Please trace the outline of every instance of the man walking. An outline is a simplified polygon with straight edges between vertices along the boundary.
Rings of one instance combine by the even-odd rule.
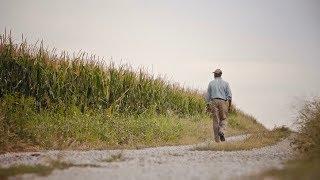
[[[210,112],[212,116],[213,120],[213,124],[214,138],[216,142],[225,141],[224,132],[226,128],[227,118],[227,114],[230,110],[231,106],[232,96],[230,88],[228,83],[221,78],[222,74],[222,72],[220,69],[216,69],[213,73],[214,73],[214,78],[215,79],[210,82],[208,87],[206,100],[207,102],[207,108]]]

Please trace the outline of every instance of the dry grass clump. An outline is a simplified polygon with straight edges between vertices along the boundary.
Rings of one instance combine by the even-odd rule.
[[[299,135],[296,137],[294,142],[301,154],[302,155],[310,156],[311,155],[315,155],[319,157],[320,159],[320,98],[319,98],[314,99],[314,100],[306,102],[305,106],[300,110],[298,118],[298,123],[300,124],[300,128]]]
[[[308,101],[305,103],[304,107],[300,110],[298,118],[298,123],[301,125],[298,133],[295,138],[293,143],[297,149],[297,154],[295,159],[289,161],[283,169],[274,169],[250,178],[253,179],[263,179],[261,178],[278,179],[298,180],[303,179],[319,179],[320,175],[320,98],[315,98],[314,100]]]
[[[284,127],[280,127],[282,128],[277,128],[271,131],[264,130],[266,131],[257,133],[250,135],[243,140],[239,141],[228,142],[228,141],[220,143],[211,143],[204,146],[199,146],[194,149],[194,150],[205,151],[210,151],[208,150],[215,151],[233,151],[246,150],[250,150],[256,148],[261,148],[270,145],[272,145],[278,142],[282,139],[288,136],[290,133],[289,129]]]

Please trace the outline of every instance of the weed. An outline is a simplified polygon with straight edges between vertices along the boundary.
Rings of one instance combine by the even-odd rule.
[[[102,162],[109,162],[107,163],[113,162],[117,162],[124,161],[125,159],[121,151],[120,153],[114,154],[107,158],[100,160]]]

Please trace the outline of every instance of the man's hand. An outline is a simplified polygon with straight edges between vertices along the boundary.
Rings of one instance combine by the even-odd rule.
[[[232,100],[230,98],[228,101],[228,113],[230,113],[232,109],[231,108]]]
[[[210,104],[207,104],[206,107],[206,112],[210,113],[211,111]]]

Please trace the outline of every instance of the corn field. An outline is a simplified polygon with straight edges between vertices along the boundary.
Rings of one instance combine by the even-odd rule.
[[[123,114],[138,115],[146,113],[166,114],[171,113],[179,115],[197,115],[205,113],[205,103],[203,97],[199,92],[184,88],[178,85],[173,84],[161,78],[156,78],[142,70],[135,71],[131,68],[127,66],[117,66],[111,62],[107,63],[85,53],[81,53],[71,56],[66,53],[58,53],[54,50],[50,50],[43,48],[42,42],[38,45],[28,45],[26,41],[22,37],[22,42],[17,44],[12,41],[11,35],[6,33],[0,36],[0,98],[8,94],[19,94],[24,96],[33,97],[36,101],[36,106],[39,110],[49,108],[56,105],[77,106],[83,111],[87,109],[100,109],[112,114],[118,113]]]

